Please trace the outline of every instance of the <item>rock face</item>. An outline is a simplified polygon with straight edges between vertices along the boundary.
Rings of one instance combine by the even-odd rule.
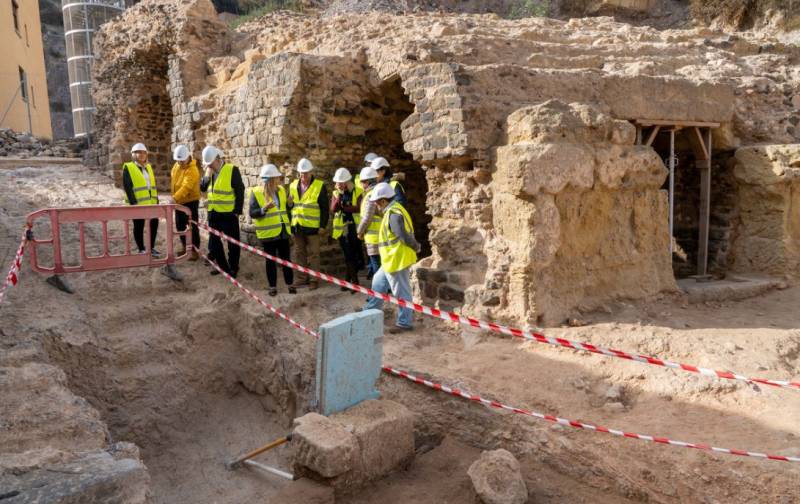
[[[734,172],[738,188],[739,214],[740,222],[739,233],[733,243],[733,268],[738,271],[754,271],[777,275],[788,274],[796,278],[800,265],[800,216],[797,211],[800,200],[800,144],[740,148],[736,151]]]
[[[632,120],[720,123],[714,134],[715,152],[766,142],[788,144],[800,141],[795,118],[800,92],[796,49],[751,34],[727,35],[705,29],[660,31],[613,22],[608,18],[559,20],[540,18],[505,20],[493,15],[421,14],[398,16],[376,13],[323,17],[276,12],[231,30],[219,23],[209,0],[175,2],[144,0],[103,28],[96,38],[95,92],[98,138],[92,157],[102,169],[118,175],[132,143],[146,142],[161,186],[166,187],[172,145],[186,142],[197,155],[206,143],[216,143],[243,172],[248,186],[255,183],[259,166],[272,161],[289,175],[300,156],[312,159],[322,180],[329,180],[339,165],[358,170],[367,151],[386,156],[395,172],[402,172],[417,237],[424,243],[424,257],[416,271],[417,293],[427,302],[524,324],[560,322],[575,309],[591,309],[615,297],[639,297],[675,287],[669,255],[663,164],[653,149],[637,146]],[[323,254],[335,263],[339,253]]]
[[[468,469],[468,474],[479,497],[484,504],[524,504],[528,499],[528,491],[524,480],[521,475],[519,463],[511,453],[503,449],[484,451],[479,459],[474,462]]]

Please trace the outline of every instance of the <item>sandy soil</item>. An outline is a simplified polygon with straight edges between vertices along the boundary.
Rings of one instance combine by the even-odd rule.
[[[25,266],[20,286],[11,290],[0,312],[6,338],[41,342],[50,360],[66,370],[72,389],[99,410],[114,439],[137,442],[151,474],[155,502],[241,502],[255,495],[267,498],[285,483],[245,470],[230,474],[221,465],[226,458],[286,433],[287,413],[245,376],[258,371],[240,334],[226,333],[210,322],[214,305],[241,305],[243,319],[251,320],[263,308],[240,296],[220,277],[210,277],[204,264],[181,264],[187,280],[177,285],[153,269],[74,275],[69,279],[78,292],[71,296],[56,291]],[[415,333],[386,337],[384,361],[514,405],[625,430],[726,447],[800,456],[800,393],[719,380],[476,332],[436,320],[419,318]],[[478,448],[505,447],[519,456],[535,502],[617,502],[626,500],[664,502],[797,502],[798,465],[717,455],[566,429],[528,418],[493,412],[386,376],[380,383],[383,393],[420,413],[420,428],[447,434],[449,440],[420,458],[411,468],[346,499],[354,503],[397,501],[464,502],[469,494],[465,469],[479,454]],[[620,302],[605,312],[584,315],[582,327],[548,329],[549,334],[760,377],[800,380],[800,314],[793,309],[800,301],[800,288],[793,287],[741,302],[689,305],[677,294],[639,303]],[[15,189],[0,193],[0,255],[5,269],[12,258],[25,213],[41,207],[109,204],[122,198],[106,178],[78,168],[0,170],[0,183]],[[327,285],[315,294],[280,295],[275,302],[310,327],[357,308],[364,300]],[[240,280],[264,293],[263,261],[244,255]],[[289,467],[288,449],[281,448],[259,460],[280,467]],[[296,337],[299,347],[307,337],[276,320],[269,330]]]

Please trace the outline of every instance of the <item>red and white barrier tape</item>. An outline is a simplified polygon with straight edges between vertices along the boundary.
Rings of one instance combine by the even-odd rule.
[[[197,223],[198,226],[228,241],[239,245],[248,251],[282,265],[324,280],[330,283],[350,289],[430,316],[457,323],[518,338],[576,350],[689,372],[721,379],[734,380],[796,390],[800,390],[800,382],[749,377],[744,375],[665,360],[659,358],[561,338],[547,336],[537,331],[528,331],[467,317],[451,312],[440,310],[408,301],[333,277],[279,258],[266,253],[254,247],[232,238],[204,224]]]
[[[454,388],[450,387],[415,376],[405,371],[396,369],[385,365],[382,370],[389,374],[401,377],[411,381],[448,394],[482,404],[488,407],[496,408],[579,429],[603,433],[655,443],[740,456],[788,462],[800,462],[800,457],[777,455],[726,448],[717,447],[701,443],[693,443],[675,440],[667,438],[634,433],[576,421],[511,406]]]
[[[265,301],[260,297],[244,286],[237,280],[222,269],[205,254],[196,247],[194,249],[208,262],[225,278],[254,300],[269,310],[277,316],[303,332],[316,338],[320,336],[314,331],[293,320],[293,319]]]
[[[16,286],[18,282],[18,274],[21,269],[22,260],[24,255],[24,249],[28,239],[28,229],[27,226],[22,235],[19,246],[16,252],[13,263],[0,288],[0,303],[2,303],[6,292],[10,284],[11,285]]]
[[[382,371],[387,374],[404,378],[408,380],[448,394],[482,404],[488,407],[496,408],[579,429],[603,433],[655,443],[740,456],[788,462],[800,462],[800,457],[778,455],[734,449],[717,447],[702,443],[693,443],[675,440],[667,438],[634,433],[576,421],[511,406],[454,388],[415,376],[405,371],[388,366],[382,366]],[[220,268],[204,254],[198,250],[202,257],[214,267],[227,279],[246,294],[295,327],[312,336],[319,338],[317,333],[296,322],[261,299]]]

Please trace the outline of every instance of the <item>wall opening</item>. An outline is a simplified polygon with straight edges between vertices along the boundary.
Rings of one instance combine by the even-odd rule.
[[[700,217],[700,171],[696,166],[696,156],[689,136],[693,132],[689,129],[675,131],[675,181],[673,243],[672,261],[675,278],[685,278],[698,274],[697,265],[699,243]],[[708,273],[718,277],[724,277],[728,267],[728,261],[736,209],[736,195],[731,160],[732,152],[712,152],[711,193],[709,228]],[[670,148],[669,131],[662,131],[655,139],[652,145],[668,169]],[[670,190],[668,177],[661,188],[665,191]]]
[[[429,224],[432,217],[426,213],[426,201],[428,190],[428,184],[423,167],[405,150],[402,135],[402,122],[414,112],[414,107],[402,88],[400,78],[383,82],[376,95],[362,102],[362,106],[373,119],[365,134],[367,152],[374,152],[388,159],[395,177],[399,179],[405,191],[408,202],[407,209],[413,220],[416,238],[422,245],[421,258],[431,255],[431,249],[429,241]]]

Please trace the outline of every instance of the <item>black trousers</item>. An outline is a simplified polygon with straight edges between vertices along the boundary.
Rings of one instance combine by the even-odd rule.
[[[267,241],[261,240],[262,249],[268,254],[278,257],[287,261],[291,261],[290,252],[290,240],[286,238]],[[269,259],[265,259],[266,267],[266,274],[268,282],[270,288],[275,288],[277,284],[277,264]],[[293,271],[291,267],[286,266],[282,266],[284,282],[288,286],[293,285]]]
[[[176,229],[183,232],[186,228],[188,223],[188,218],[183,212],[177,211],[175,214]],[[199,201],[191,201],[182,205],[190,209],[191,213],[191,219],[197,223],[199,220]],[[200,241],[200,236],[199,229],[195,224],[191,224],[191,230],[192,244],[199,249]],[[186,237],[182,235],[180,239],[184,247],[186,246]]]
[[[240,255],[240,246],[227,241],[228,253],[227,261],[225,254],[222,239],[213,234],[209,234],[209,254],[221,269],[230,274],[235,276],[238,272]],[[208,213],[208,223],[210,227],[219,231],[239,241],[240,237],[239,220],[237,215],[233,213],[220,213],[212,211]]]
[[[139,251],[145,251],[146,249],[144,242],[144,229],[145,219],[133,219],[133,229],[134,239]],[[151,252],[155,245],[159,221],[156,217],[150,220],[150,246]]]
[[[346,265],[346,280],[353,283],[358,284],[358,271],[362,269],[365,264],[361,241],[357,237],[356,225],[352,222],[346,224],[346,228],[343,234],[338,240],[343,253]]]

